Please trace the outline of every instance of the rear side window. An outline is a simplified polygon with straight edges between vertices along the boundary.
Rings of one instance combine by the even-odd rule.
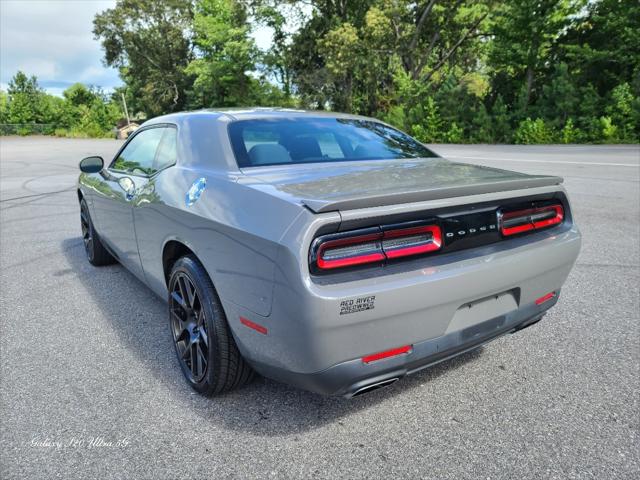
[[[434,153],[406,134],[378,122],[358,119],[326,118],[307,118],[241,120],[229,124],[229,135],[239,167],[342,161],[437,157]]]
[[[164,133],[160,142],[154,163],[154,170],[158,171],[168,167],[176,163],[177,157],[177,129],[172,127],[163,128]]]

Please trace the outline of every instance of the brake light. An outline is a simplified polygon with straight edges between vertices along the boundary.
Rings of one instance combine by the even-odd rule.
[[[317,264],[319,268],[326,269],[330,269],[356,265],[381,261],[385,259],[381,243],[382,233],[372,233],[374,234],[363,235],[327,241],[319,246]]]
[[[402,229],[385,231],[383,235],[382,247],[387,258],[397,258],[420,254],[435,251],[441,248],[442,240],[441,229],[435,225],[428,225]]]
[[[562,223],[564,216],[564,211],[562,205],[557,204],[548,206],[538,207],[528,209],[502,213],[500,217],[500,227],[501,233],[505,236],[509,236],[528,231],[540,229],[555,225]]]
[[[370,363],[379,360],[408,353],[412,350],[412,346],[410,345],[400,347],[385,351],[362,357],[362,363]]]
[[[388,229],[369,229],[364,233],[351,232],[337,238],[318,239],[319,245],[316,250],[316,264],[318,268],[325,270],[384,261],[385,260],[417,255],[439,250],[442,244],[442,235],[440,227],[436,225],[417,225],[419,226],[395,227],[385,227]]]

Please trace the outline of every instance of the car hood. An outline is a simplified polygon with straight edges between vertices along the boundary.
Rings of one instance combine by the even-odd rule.
[[[300,202],[316,213],[414,202],[503,191],[514,190],[559,184],[564,180],[560,177],[531,175],[493,168],[449,161],[442,158],[383,160],[289,165],[285,166],[244,168],[245,182],[264,190]]]

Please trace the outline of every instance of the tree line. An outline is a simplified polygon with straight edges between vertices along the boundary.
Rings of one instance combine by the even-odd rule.
[[[0,99],[0,123],[51,123],[64,134],[104,135],[122,114],[118,100],[122,93],[135,116],[147,118],[174,111],[256,105],[335,110],[378,117],[427,142],[537,143],[637,142],[640,137],[640,3],[636,0],[211,0],[118,0],[115,6],[96,15],[92,31],[103,47],[105,64],[118,69],[124,84],[109,98],[98,89],[75,85],[58,98],[42,93],[35,78],[18,73]],[[271,28],[274,38],[268,51],[259,50],[250,32],[261,25]]]
[[[0,91],[0,134],[12,134],[27,135],[32,133],[76,137],[98,137],[113,136],[112,131],[118,120],[122,118],[121,107],[115,100],[96,87],[88,87],[80,83],[76,83],[65,90],[62,97],[47,94],[39,85],[35,76],[28,76],[19,70],[9,83],[7,92]]]

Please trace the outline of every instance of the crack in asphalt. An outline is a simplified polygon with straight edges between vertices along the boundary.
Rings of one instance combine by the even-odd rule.
[[[0,199],[0,203],[28,198],[40,197],[57,194],[66,192],[74,190],[77,187],[73,186],[75,187],[70,187],[66,189],[56,191],[33,194],[15,197],[10,198]]]

